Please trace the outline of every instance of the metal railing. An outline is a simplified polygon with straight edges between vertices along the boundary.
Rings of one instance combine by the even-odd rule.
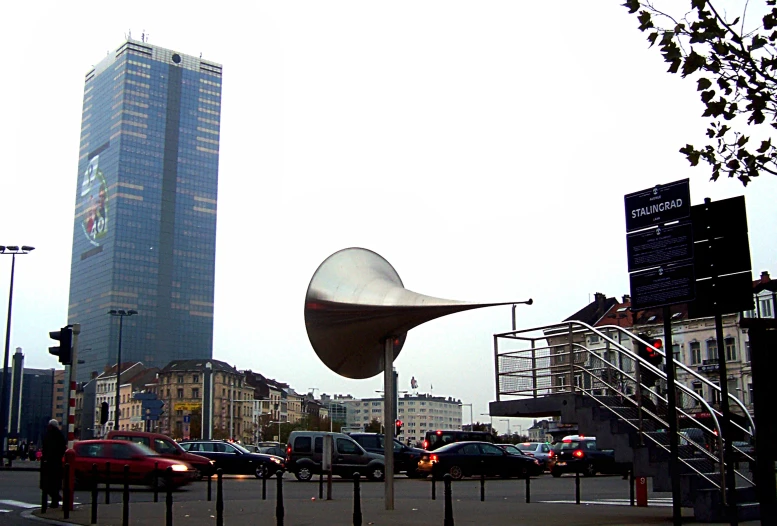
[[[494,335],[495,366],[498,402],[503,396],[536,398],[559,393],[576,393],[589,397],[635,429],[642,441],[649,441],[659,448],[669,451],[665,413],[668,402],[665,372],[640,357],[622,343],[636,341],[650,345],[622,327],[610,326],[595,328],[582,322],[572,321],[563,323],[507,332]],[[678,441],[684,452],[683,464],[720,490],[725,501],[724,460],[724,446],[721,426],[722,414],[694,390],[681,382],[675,382],[675,395],[678,418],[684,420],[684,427],[678,426]],[[747,420],[746,426],[731,422],[750,441],[756,430],[751,415],[739,399],[729,393],[729,398],[742,410]],[[681,363],[675,361],[676,367],[714,391],[720,391],[720,387]],[[528,348],[499,350],[500,338],[529,344]],[[699,420],[693,412],[700,408],[711,417],[712,427]],[[733,450],[742,458],[752,463],[755,459],[737,447]],[[690,436],[689,428],[703,432],[703,440]],[[752,480],[735,470],[737,478],[752,486]],[[647,386],[642,380],[643,376],[652,379]]]

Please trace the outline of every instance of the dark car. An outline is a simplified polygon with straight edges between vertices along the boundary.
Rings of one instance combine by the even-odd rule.
[[[172,488],[187,484],[195,478],[197,472],[193,467],[185,462],[164,458],[144,445],[120,440],[84,440],[74,444],[75,458],[73,465],[76,487],[88,487],[95,483],[93,465],[97,466],[97,483],[124,483],[124,466],[129,465],[128,479],[130,484],[165,487],[169,484]],[[166,468],[171,468],[169,475]],[[107,469],[110,462],[110,471]]]
[[[424,454],[418,465],[418,469],[421,473],[432,474],[436,479],[446,473],[450,474],[452,478],[457,480],[467,476],[499,476],[504,478],[515,477],[526,478],[532,475],[537,475],[541,473],[542,469],[537,460],[527,456],[510,454],[494,444],[486,442],[457,442],[442,447],[434,451]]]
[[[596,438],[573,435],[564,438],[558,451],[554,453],[554,462],[551,469],[551,475],[558,478],[564,473],[574,473],[578,471],[585,476],[593,476],[599,473],[622,474],[624,468],[616,463],[614,450],[601,450],[597,447]]]
[[[434,450],[450,443],[466,441],[475,441],[494,442],[493,436],[490,432],[478,431],[448,430],[431,430],[426,432],[423,444],[423,448],[428,451]]]
[[[394,439],[394,473],[404,473],[410,478],[427,476],[417,471],[418,462],[426,451],[422,449],[406,446],[396,439]],[[369,433],[353,432],[347,434],[363,447],[366,451],[383,455],[385,451],[385,439],[383,434],[379,433]]]
[[[299,481],[309,481],[314,474],[322,472],[324,445],[324,438],[328,435],[332,435],[332,473],[343,478],[351,478],[356,471],[373,481],[382,481],[385,477],[384,456],[367,451],[351,437],[342,433],[330,433],[319,431],[291,431],[287,448],[287,456],[288,470],[294,474]]]
[[[187,441],[180,444],[183,449],[214,461],[216,469],[222,469],[224,474],[252,474],[257,478],[266,478],[272,476],[279,470],[285,470],[285,459],[275,456],[250,452],[238,444],[225,441],[213,440],[203,440],[199,441]]]
[[[214,462],[206,457],[186,452],[174,439],[165,435],[157,433],[137,431],[119,431],[110,431],[106,438],[114,440],[124,440],[141,444],[151,449],[164,458],[186,462],[197,470],[197,479],[201,479],[204,476],[215,474]]]

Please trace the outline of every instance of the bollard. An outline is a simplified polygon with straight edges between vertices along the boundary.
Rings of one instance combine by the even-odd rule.
[[[48,497],[45,476],[48,468],[47,461],[43,461],[41,465],[40,476],[40,487],[42,491],[41,504],[41,513],[45,514],[47,510],[48,501]]]
[[[217,468],[217,484],[216,507],[216,522],[217,526],[223,526],[223,512],[224,508],[223,497],[223,472],[222,468]]]
[[[165,482],[166,496],[166,526],[173,526],[173,515],[172,478],[172,467],[168,467],[166,470]]]
[[[481,472],[480,481],[480,500],[482,503],[485,499],[485,474]]]
[[[65,474],[67,478],[67,484],[69,489],[67,498],[63,500],[63,507],[67,508],[68,514],[74,510],[75,477],[75,450],[68,448],[64,455],[64,462],[70,465],[70,470]]]
[[[211,501],[212,500],[211,495],[211,483],[212,475],[210,472],[207,477],[207,501]]]
[[[98,488],[98,468],[96,463],[93,463],[92,468],[91,500],[91,524],[97,524]]]
[[[580,505],[580,472],[578,468],[575,473],[575,494],[576,504]]]
[[[63,484],[63,499],[61,504],[63,508],[65,520],[69,519],[70,512],[70,508],[69,503],[72,497],[71,495],[70,480],[70,463],[65,462],[64,466],[64,470],[63,475],[64,475]]]
[[[283,471],[279,470],[276,472],[277,478],[277,482],[276,505],[276,522],[277,526],[283,526],[284,522],[284,510],[282,488],[282,483]]]
[[[530,482],[531,478],[527,473],[526,482],[526,493],[525,500],[526,498],[526,503],[530,503],[531,501],[531,489]]]
[[[646,477],[641,476],[636,478],[636,503],[637,507],[644,507],[648,506],[647,483]]]
[[[125,464],[123,467],[123,477],[122,500],[122,526],[127,526],[129,522],[129,465]]]
[[[111,462],[106,462],[106,475],[105,498],[105,504],[110,504],[110,490],[111,466]]]
[[[319,474],[319,499],[323,499],[323,469]]]
[[[444,526],[454,526],[454,522],[452,510],[451,482],[451,474],[445,474],[443,478],[444,482]]]
[[[354,480],[354,498],[353,521],[353,526],[362,526],[362,515],[360,497],[360,474],[356,471],[353,476]]]
[[[628,475],[629,475],[630,495],[630,506],[635,506],[635,481],[634,476],[633,469],[630,469]]]
[[[158,485],[159,479],[159,463],[155,461],[155,466],[153,479],[152,484],[154,495],[153,502],[158,502],[158,495],[159,483]]]
[[[432,473],[431,490],[431,496],[432,500],[436,500],[436,474]]]
[[[262,500],[266,500],[266,484],[269,473],[269,469],[265,476],[262,477]]]

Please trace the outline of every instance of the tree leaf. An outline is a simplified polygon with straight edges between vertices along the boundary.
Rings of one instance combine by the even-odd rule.
[[[712,83],[709,79],[705,78],[699,78],[697,82],[698,84],[697,90],[700,91],[706,90],[708,88],[712,85]]]

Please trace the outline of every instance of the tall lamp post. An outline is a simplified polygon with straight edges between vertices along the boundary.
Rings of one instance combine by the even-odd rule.
[[[510,424],[510,420],[508,419],[499,419],[499,421],[502,421],[507,422],[507,430],[508,437],[511,437]]]
[[[0,464],[2,464],[6,449],[6,430],[8,426],[8,401],[10,397],[10,382],[8,382],[8,367],[12,311],[13,288],[14,282],[15,260],[15,255],[24,255],[34,250],[34,247],[28,246],[0,246],[0,254],[12,256],[12,262],[7,315],[7,322],[3,366],[2,389],[0,395]]]
[[[470,410],[470,431],[474,430],[473,429],[474,422],[473,415],[473,404],[469,403],[470,404],[462,404],[464,403],[460,404],[462,408],[465,406],[469,406]]]
[[[108,314],[115,317],[119,317],[119,337],[118,346],[117,369],[117,373],[115,399],[114,430],[119,430],[120,391],[121,363],[122,340],[123,320],[124,316],[131,316],[139,313],[135,310],[129,309],[131,310],[112,310],[108,311]]]

